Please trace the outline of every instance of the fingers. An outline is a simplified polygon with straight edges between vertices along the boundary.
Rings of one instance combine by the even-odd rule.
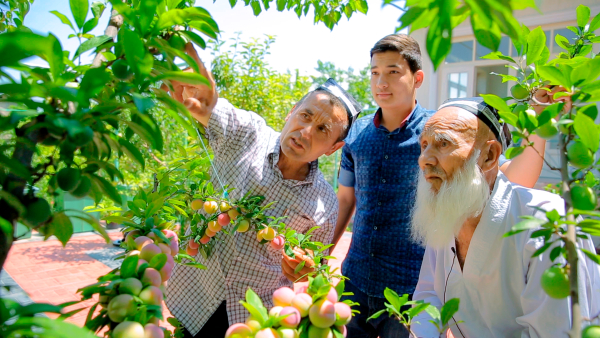
[[[199,56],[192,43],[188,42],[185,47],[185,52],[194,59],[194,60],[198,65],[199,70],[201,75],[202,75],[208,79],[213,87],[214,87],[214,81],[211,74],[208,71],[205,67]]]

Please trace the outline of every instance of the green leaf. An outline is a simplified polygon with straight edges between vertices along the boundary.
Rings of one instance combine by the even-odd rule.
[[[170,71],[158,75],[153,81],[158,81],[166,79],[169,80],[173,80],[194,85],[202,85],[211,86],[209,81],[203,76],[201,74],[188,72],[178,71]]]
[[[393,290],[387,287],[384,291],[384,296],[389,303],[397,310],[400,311],[401,308],[408,299],[408,297],[403,301],[399,295]]]
[[[167,261],[167,256],[165,255],[167,254],[162,253],[158,254],[153,257],[152,258],[149,263],[150,267],[155,268],[153,269],[159,270],[163,268]]]
[[[378,311],[368,318],[367,317],[367,321],[373,319],[375,319],[379,317],[386,312],[387,312],[387,309],[383,309],[383,310]]]
[[[59,240],[63,245],[64,248],[72,236],[74,231],[72,223],[70,218],[63,212],[53,214],[52,223],[51,221],[50,225],[53,229],[53,233]]]
[[[591,118],[584,114],[577,114],[575,117],[573,126],[577,135],[578,135],[583,143],[590,149],[594,152],[598,150],[600,142],[600,133],[597,126]]]
[[[532,254],[532,258],[540,255],[546,251],[554,242],[546,242],[543,246],[539,248]]]
[[[497,60],[504,60],[512,63],[516,63],[514,59],[508,56],[503,55],[501,52],[497,51],[496,51],[481,57],[482,59]],[[514,80],[514,81],[518,81],[519,80],[516,78],[514,78],[518,80]],[[497,74],[500,75],[506,75],[504,74]]]
[[[103,178],[94,174],[93,174],[91,175],[90,175],[97,184],[104,194],[112,200],[118,205],[122,205],[122,201],[121,197],[116,189],[110,182]]]
[[[471,17],[471,23],[474,33],[476,39],[479,43],[493,51],[497,50],[499,46],[501,38],[501,32],[498,26],[493,23],[486,15],[481,15],[474,11],[473,10]]]
[[[90,68],[85,74],[81,82],[80,87],[78,93],[78,98],[79,102],[85,106],[89,106],[89,99],[94,97],[101,91],[103,90],[107,83],[111,78],[110,74],[106,70],[104,66],[97,68]]]
[[[112,38],[108,36],[104,35],[100,36],[97,36],[83,42],[78,48],[75,53],[73,57],[73,61],[74,60],[80,55],[89,50],[94,49],[103,44],[109,41],[112,41]]]
[[[588,32],[593,32],[599,28],[600,28],[600,13],[594,17],[590,23]]]
[[[557,67],[553,66],[541,66],[541,65],[536,68],[536,70],[539,76],[544,80],[549,81],[551,85],[562,85],[563,87],[570,88],[570,82],[565,76]]]
[[[63,14],[55,10],[51,11],[50,12],[59,18],[63,24],[65,24],[69,26],[75,31],[75,30],[71,22],[68,17],[67,17]]]
[[[452,42],[452,28],[450,15],[454,9],[455,1],[441,1],[440,3],[438,15],[431,24],[428,31],[426,41],[426,48],[436,71],[450,51]]]
[[[77,337],[78,338],[98,338],[92,331],[58,319],[53,319],[45,317],[21,317],[14,323],[7,327],[8,331],[12,331],[12,336],[33,336],[42,337],[65,338]],[[36,327],[35,332],[30,331],[32,327]]]
[[[0,199],[4,200],[7,203],[19,213],[19,215],[23,215],[26,211],[25,207],[17,197],[4,190],[0,190]]]
[[[26,58],[36,55],[47,61],[54,79],[58,79],[64,68],[62,48],[59,41],[54,35],[50,34],[46,37],[29,32],[18,31],[14,32],[0,34],[0,66],[14,65],[18,62]]]
[[[138,11],[139,15],[139,24],[141,31],[142,35],[145,35],[148,31],[154,18],[155,18],[156,11],[158,4],[158,0],[145,0],[140,2],[140,6]]]
[[[538,61],[544,49],[546,42],[546,36],[540,26],[531,31],[527,39],[527,45],[526,60],[528,65]]]
[[[43,313],[55,313],[60,314],[62,310],[62,307],[50,304],[42,303],[35,303],[24,306],[17,309],[16,314],[17,316],[21,316],[25,317]]]
[[[101,16],[103,12],[106,7],[104,3],[100,1],[96,1],[92,3],[91,8],[92,13],[95,18],[99,19]]]
[[[538,121],[538,125],[540,126],[545,124],[555,117],[562,111],[564,104],[563,102],[559,102],[557,103],[556,103],[546,107],[540,114],[537,119]]]
[[[590,11],[589,7],[583,5],[579,5],[576,10],[577,16],[577,22],[578,26],[582,28],[586,26],[589,20],[590,16]]]
[[[516,157],[522,153],[525,150],[526,146],[520,146],[516,147],[511,147],[506,150],[505,155],[506,159],[512,159]]]
[[[155,228],[154,227],[151,231],[159,238],[165,243],[168,245],[170,244],[170,239],[165,236],[161,231]]]
[[[585,249],[580,249],[587,257],[595,263],[599,265],[600,265],[600,255],[598,255],[589,251]]]
[[[425,313],[426,312],[430,315],[433,320],[437,322],[438,321],[441,319],[441,315],[439,310],[436,306],[430,305],[429,307],[425,309]]]
[[[539,219],[531,216],[524,216],[527,217],[523,220],[514,225],[509,232],[505,233],[503,237],[508,237],[526,230],[528,230],[540,227],[547,222],[546,221],[546,220]]]
[[[139,260],[139,256],[137,255],[132,255],[130,256],[125,258],[120,268],[121,276],[123,279],[136,276],[137,267]]]
[[[142,96],[141,94],[137,93],[133,93],[132,95],[134,103],[139,112],[144,114],[148,113],[149,110],[154,107],[154,103],[152,99],[150,97]]]
[[[87,14],[89,8],[89,4],[88,0],[69,0],[71,11],[77,25],[80,29],[83,27]]]
[[[28,180],[31,176],[30,171],[23,165],[18,161],[14,159],[9,158],[0,152],[0,163],[4,168],[8,168],[10,173],[11,173],[18,177]]]
[[[97,17],[96,19],[95,17],[85,22],[85,23],[82,30],[83,34],[85,34],[89,32],[94,29],[97,25],[99,21]]]
[[[496,95],[490,94],[484,94],[480,95],[482,96],[485,102],[495,108],[499,111],[504,112],[511,112],[510,108],[508,106],[504,100]]]
[[[141,71],[143,70],[141,66],[144,61],[146,54],[145,46],[141,37],[135,32],[128,29],[120,28],[123,33],[123,40],[122,45],[125,53],[126,59],[131,68],[133,69],[137,76],[147,75],[149,72]]]
[[[141,166],[143,171],[145,168],[145,161],[143,156],[141,152],[132,144],[128,141],[123,138],[119,138],[119,141],[118,141],[121,146],[121,150],[131,159],[136,162]]]
[[[268,316],[267,311],[263,304],[261,299],[260,298],[252,289],[248,288],[246,292],[246,301],[258,311],[260,315],[256,317],[258,318],[256,319],[262,319],[263,321],[267,320]]]
[[[408,310],[403,313],[407,313],[411,319],[415,317],[420,313],[425,310],[429,307],[432,306],[428,303],[418,303],[412,307]]]
[[[182,25],[194,21],[198,21],[211,22],[210,26],[216,25],[209,12],[204,9],[200,7],[191,7],[184,9],[173,9],[168,11],[160,16],[157,23],[154,28],[154,32],[158,32],[164,29],[177,25]],[[216,31],[218,32],[218,28]]]
[[[202,49],[205,49],[206,47],[206,43],[204,39],[197,34],[191,31],[181,31],[180,33],[187,37],[190,40],[197,45]]]
[[[441,311],[441,316],[442,326],[446,326],[455,313],[459,310],[460,299],[456,298],[453,298],[449,300],[442,306],[440,313]]]

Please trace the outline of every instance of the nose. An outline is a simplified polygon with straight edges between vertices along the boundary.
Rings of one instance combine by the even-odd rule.
[[[376,86],[380,89],[384,89],[388,87],[388,84],[383,75],[380,75],[377,80]]]
[[[302,137],[305,141],[309,141],[312,137],[313,132],[314,128],[313,128],[312,124],[306,124],[300,131],[300,133]]]
[[[428,167],[435,167],[438,163],[437,157],[436,157],[434,153],[429,146],[428,146],[423,149],[422,150],[418,160],[419,165],[421,169],[422,170],[424,170]]]

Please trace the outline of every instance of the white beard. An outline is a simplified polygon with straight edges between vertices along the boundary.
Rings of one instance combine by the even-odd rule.
[[[420,244],[438,249],[445,247],[458,235],[464,223],[468,218],[479,216],[485,207],[490,196],[489,185],[477,163],[480,152],[478,151],[471,156],[460,170],[454,174],[451,181],[444,181],[437,193],[433,191],[430,183],[426,181],[422,170],[419,171],[418,183],[415,206],[412,212],[411,233],[412,239]]]

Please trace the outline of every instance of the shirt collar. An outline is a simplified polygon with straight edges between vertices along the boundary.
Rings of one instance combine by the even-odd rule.
[[[377,129],[381,126],[381,120],[382,110],[380,107],[375,114],[373,121],[374,124]],[[402,122],[399,129],[403,128],[406,124],[415,111],[419,108],[420,108],[418,101],[414,101],[416,102],[415,108],[410,112],[412,113],[408,114]]]
[[[296,186],[314,183],[318,170],[318,159],[314,161],[309,163],[309,172],[305,180],[301,181],[290,179],[284,179],[282,174],[280,170],[277,165],[281,149],[280,142],[280,138],[279,136],[273,144],[274,145],[269,145],[269,150],[268,157],[271,168],[280,179],[282,179],[285,184],[292,186]]]

